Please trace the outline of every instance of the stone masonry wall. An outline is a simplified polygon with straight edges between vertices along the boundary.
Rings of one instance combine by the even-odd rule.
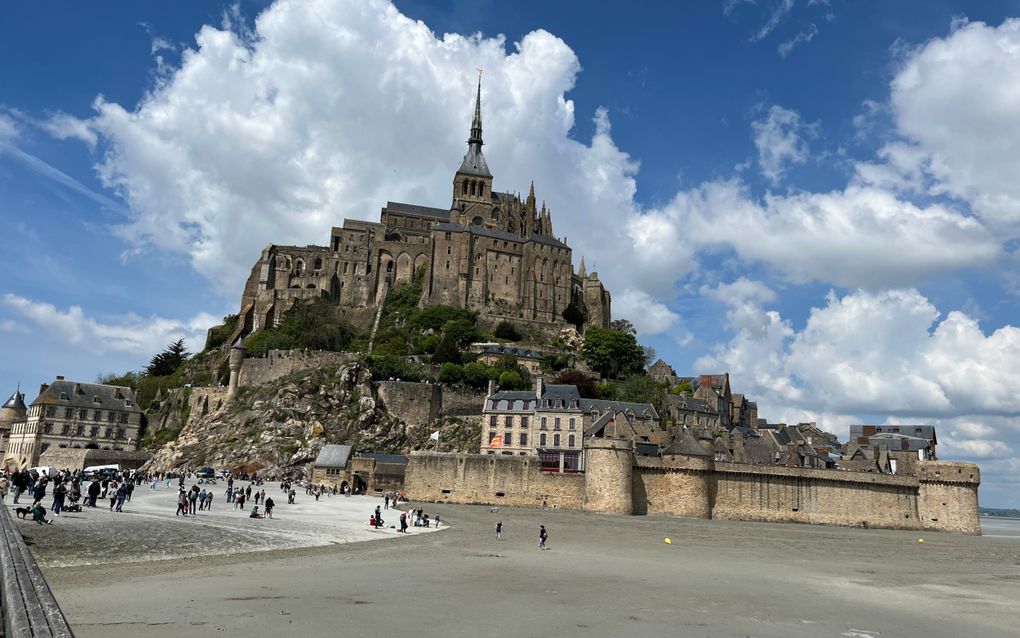
[[[482,416],[486,394],[484,390],[473,390],[448,386],[442,386],[442,416],[446,417],[455,416]]]
[[[623,511],[629,505],[631,514],[660,513],[694,517],[903,529],[927,529],[979,535],[977,507],[978,467],[969,463],[919,462],[919,476],[909,476],[729,463],[689,457],[636,458],[630,474],[620,470],[617,448],[605,448],[587,457],[587,474],[561,475],[540,472],[537,459],[531,457],[460,454],[412,454],[404,488],[413,499],[455,503],[498,504],[533,507],[542,505],[598,511]],[[620,488],[628,486],[631,492],[623,497]],[[593,462],[607,466],[593,472]]]
[[[417,501],[538,507],[544,506],[573,509],[580,509],[583,501],[584,487],[584,475],[547,473],[542,472],[537,458],[525,456],[425,453],[414,453],[410,456],[405,477],[405,491],[411,499]]]
[[[398,381],[380,381],[377,385],[377,395],[390,415],[397,416],[408,425],[421,425],[434,422],[440,418],[443,400],[443,394],[441,388],[437,384]]]
[[[264,384],[298,371],[330,365],[341,365],[352,362],[356,358],[357,354],[303,350],[292,350],[288,351],[270,350],[267,356],[263,358],[249,358],[244,360],[240,373],[239,386],[255,386]]]
[[[916,529],[920,527],[917,511],[918,480],[913,477],[827,470],[818,470],[715,462],[713,518],[778,522],[794,522],[848,526]]]

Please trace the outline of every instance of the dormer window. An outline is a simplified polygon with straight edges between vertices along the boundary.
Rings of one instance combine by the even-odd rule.
[[[133,403],[132,400],[128,399],[126,399],[125,402],[125,406],[128,407],[132,407]]]
[[[65,392],[61,392],[60,395],[60,400],[65,401],[69,399],[68,394]]]
[[[101,404],[101,400],[100,400],[99,396],[94,396],[93,401],[94,404]]]

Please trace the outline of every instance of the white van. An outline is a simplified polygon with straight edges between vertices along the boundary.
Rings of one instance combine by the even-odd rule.
[[[86,477],[90,478],[94,475],[104,476],[108,476],[116,474],[120,472],[121,468],[119,464],[109,464],[107,465],[100,465],[85,467],[83,471]]]
[[[48,466],[30,467],[28,471],[33,473],[37,476],[44,476],[49,478],[53,478],[59,473],[59,469],[55,467]]]

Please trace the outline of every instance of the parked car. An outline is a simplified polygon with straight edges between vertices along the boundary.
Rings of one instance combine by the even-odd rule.
[[[214,469],[210,467],[204,467],[197,470],[195,474],[196,478],[209,479],[216,477],[216,473]]]

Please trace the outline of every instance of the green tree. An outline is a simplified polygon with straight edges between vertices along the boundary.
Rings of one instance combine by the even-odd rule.
[[[179,340],[169,345],[162,351],[153,357],[146,369],[146,375],[153,377],[168,376],[173,374],[191,355],[187,351],[183,339]]]
[[[625,319],[618,319],[610,322],[610,329],[637,336],[637,330],[629,320]]]
[[[473,362],[464,366],[463,373],[463,379],[466,384],[477,389],[485,388],[490,380],[489,368],[483,364],[478,362]]]
[[[494,331],[494,336],[498,338],[516,342],[522,338],[522,335],[514,325],[508,321],[502,320],[496,327]]]
[[[501,389],[510,390],[520,390],[525,389],[529,386],[523,379],[520,373],[515,370],[502,372],[499,377],[499,385]]]
[[[464,376],[464,367],[456,363],[449,363],[443,363],[440,367],[437,378],[439,382],[447,384],[455,384],[461,382]]]
[[[482,335],[477,327],[471,319],[458,318],[446,322],[443,326],[443,331],[444,337],[448,336],[452,337],[457,345],[461,347],[480,340]]]
[[[605,377],[619,377],[642,372],[644,368],[645,353],[643,348],[638,344],[634,335],[614,330],[591,326],[587,329],[582,347],[582,353],[589,365]]]
[[[678,384],[670,389],[670,394],[677,395],[685,394],[689,395],[693,393],[693,388],[689,382],[685,381]]]
[[[657,381],[648,375],[643,373],[630,375],[621,383],[616,386],[618,400],[652,404],[661,415],[663,406],[667,392],[668,384]]]
[[[450,332],[445,332],[437,347],[432,359],[432,363],[454,363],[459,364],[461,361],[461,355],[455,338]]]
[[[239,316],[234,314],[223,317],[223,323],[210,329],[207,336],[205,350],[213,349],[223,345],[236,329],[239,321]]]
[[[568,322],[576,326],[578,330],[582,329],[586,321],[586,317],[584,311],[572,301],[571,301],[564,310],[562,314],[563,318]]]

